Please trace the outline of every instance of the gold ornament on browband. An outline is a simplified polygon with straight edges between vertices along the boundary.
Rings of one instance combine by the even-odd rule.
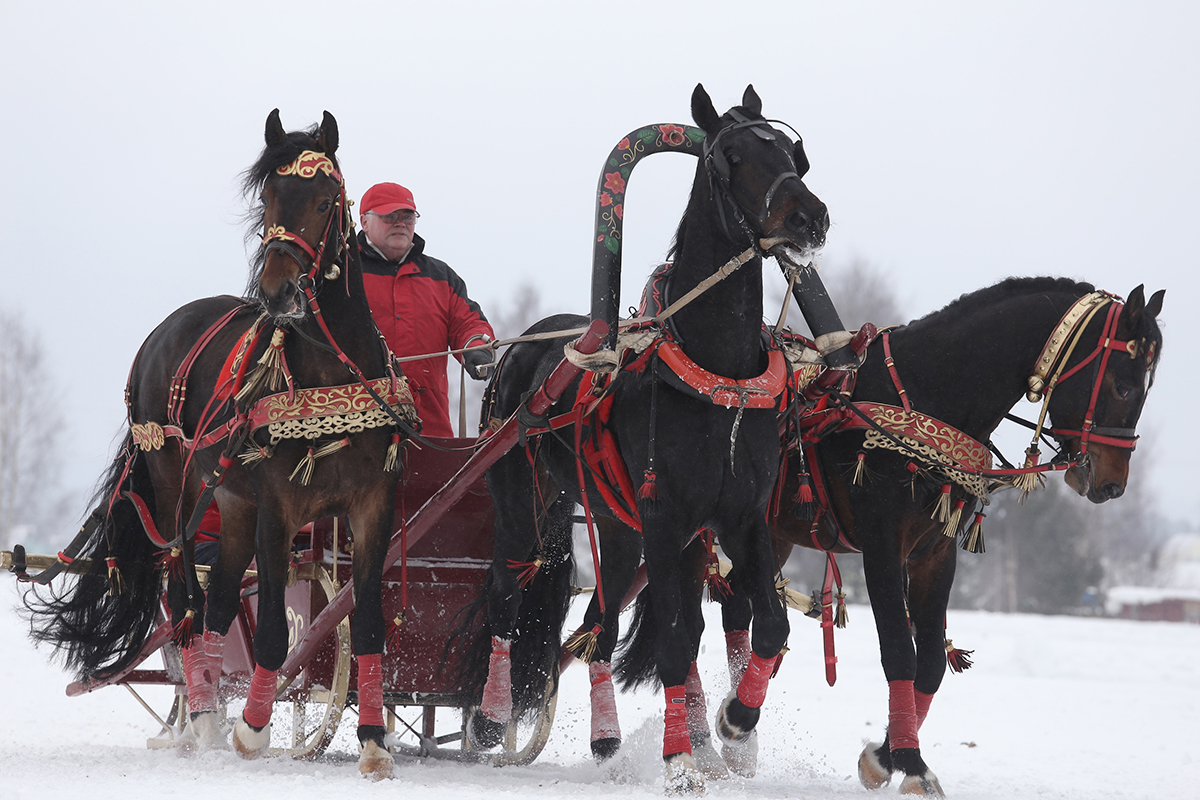
[[[1035,364],[1033,373],[1028,379],[1027,399],[1031,402],[1039,402],[1049,386],[1051,389],[1071,352],[1067,348],[1068,340],[1075,339],[1070,343],[1072,349],[1084,329],[1098,310],[1113,300],[1114,296],[1106,292],[1095,291],[1077,300],[1066,313],[1048,339]],[[1052,371],[1056,372],[1054,378],[1049,377]],[[1058,370],[1054,369],[1058,363]]]
[[[309,150],[305,150],[293,161],[276,169],[276,173],[282,176],[295,175],[302,178],[309,179],[315,177],[318,171],[324,172],[327,176],[341,178],[331,160],[325,154]]]

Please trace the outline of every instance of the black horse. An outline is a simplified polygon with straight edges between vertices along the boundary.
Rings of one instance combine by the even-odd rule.
[[[687,358],[718,387],[707,394],[689,389],[669,373],[667,349],[647,350],[640,369],[619,371],[603,394],[611,400],[606,428],[627,474],[643,479],[636,505],[651,593],[667,622],[655,645],[655,662],[668,699],[664,754],[672,787],[695,787],[698,782],[684,719],[684,689],[702,622],[699,590],[679,558],[700,527],[717,529],[755,607],[753,673],[722,715],[730,735],[742,738],[754,730],[769,674],[789,630],[776,590],[765,512],[781,459],[775,409],[779,394],[746,386],[774,368],[762,336],[762,258],[768,247],[801,257],[822,246],[828,225],[827,209],[801,182],[808,163],[802,148],[762,118],[759,96],[749,87],[740,105],[719,116],[701,85],[692,95],[692,116],[706,135],[705,148],[672,250],[675,259],[666,301],[681,298],[750,247],[747,263],[671,317],[671,338]],[[496,509],[496,545],[487,598],[487,636],[491,637],[490,670],[470,732],[476,744],[493,744],[530,690],[521,675],[542,685],[557,655],[557,638],[533,635],[536,642],[555,641],[530,660],[516,653],[530,633],[518,623],[522,600],[519,566],[534,562],[546,573],[567,560],[545,556],[553,538],[566,535],[583,478],[591,511],[613,516],[596,488],[593,472],[578,460],[576,443],[585,433],[570,423],[510,452],[490,469],[487,478]],[[503,418],[516,411],[523,393],[536,386],[562,357],[564,339],[514,345],[494,380],[491,414]],[[594,665],[611,652],[617,632],[616,613],[634,570],[622,567],[620,577],[605,584],[593,606],[590,642],[577,650]],[[612,538],[622,542],[623,564],[636,566],[639,548],[635,526],[613,519],[605,524]],[[564,315],[542,321],[532,331],[554,331],[579,326],[587,319]],[[569,391],[548,418],[571,412],[578,393]],[[589,437],[599,435],[599,419],[579,411]],[[602,756],[616,745],[610,731],[594,748]],[[587,376],[588,387],[602,381]]]
[[[939,781],[922,759],[917,735],[947,667],[945,620],[960,538],[963,550],[981,550],[976,514],[991,488],[1017,481],[1032,489],[1034,476],[1020,467],[986,474],[987,441],[1020,397],[1043,401],[1053,425],[1045,430],[1061,444],[1060,454],[1047,465],[1062,471],[1069,486],[1098,504],[1123,494],[1137,424],[1161,354],[1162,336],[1156,320],[1165,292],[1159,291],[1147,303],[1140,285],[1125,303],[1086,284],[1059,278],[1012,279],[964,296],[942,310],[886,334],[871,344],[851,398],[864,417],[840,405],[814,413],[803,422],[808,463],[792,448],[780,496],[786,500],[769,522],[780,567],[795,545],[839,552],[860,549],[889,689],[889,727],[884,743],[869,743],[859,759],[859,777],[866,788],[881,788],[897,770],[904,774],[900,793],[943,796]],[[729,642],[744,638],[752,616],[751,604],[733,580],[734,596],[723,601],[723,622]],[[653,629],[631,631],[625,675],[645,677],[644,662],[653,645]],[[828,503],[820,514],[785,499],[800,496],[810,474]],[[910,422],[927,432],[915,438],[899,435]],[[736,648],[730,649],[730,672],[740,669]]]
[[[264,242],[252,265],[250,300],[224,296],[195,301],[174,312],[147,338],[136,358],[126,391],[130,429],[102,487],[90,537],[81,554],[94,557],[93,569],[61,596],[34,603],[34,637],[59,647],[68,666],[86,678],[117,674],[136,658],[154,623],[164,569],[169,570],[168,596],[179,641],[184,644],[193,747],[226,747],[218,716],[217,687],[225,636],[236,613],[243,572],[257,558],[258,612],[254,644],[255,670],[244,715],[234,730],[234,748],[249,758],[266,751],[277,670],[289,650],[284,598],[293,536],[307,521],[346,513],[353,531],[354,614],[352,640],[359,668],[361,772],[376,778],[392,775],[393,761],[385,748],[379,663],[386,633],[381,594],[383,563],[391,536],[398,471],[395,457],[404,423],[414,422],[410,395],[374,325],[365,297],[344,184],[335,156],[339,134],[332,114],[308,131],[285,133],[276,110],[267,117],[264,152],[245,174],[244,189],[257,205],[250,219]],[[221,513],[220,552],[210,574],[207,602],[197,586],[185,524],[214,497]],[[122,591],[110,591],[105,562],[124,580]]]

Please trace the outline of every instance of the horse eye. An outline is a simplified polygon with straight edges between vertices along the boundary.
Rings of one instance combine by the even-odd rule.
[[[1134,386],[1119,382],[1114,385],[1114,390],[1117,396],[1121,399],[1126,399],[1134,392]]]
[[[319,206],[318,211],[322,213],[328,211],[331,205],[332,201],[327,199]]]
[[[728,162],[732,165],[739,165],[742,161],[741,157],[736,154],[731,154],[727,156]]]

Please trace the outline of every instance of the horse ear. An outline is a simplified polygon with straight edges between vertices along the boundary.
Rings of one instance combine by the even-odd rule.
[[[277,107],[267,117],[265,129],[265,139],[267,146],[273,147],[283,143],[287,137],[280,120],[280,113]]]
[[[1154,293],[1146,305],[1144,314],[1151,318],[1157,318],[1161,311],[1166,289],[1161,289]]]
[[[337,122],[333,115],[329,111],[324,111],[323,119],[319,131],[319,140],[321,144],[322,150],[326,155],[331,155],[335,153],[339,143],[339,136]]]
[[[1139,329],[1143,312],[1145,307],[1144,290],[1144,285],[1140,285],[1130,292],[1119,320],[1118,329],[1118,335],[1124,338],[1128,338],[1136,335]]]
[[[761,116],[762,102],[754,89],[752,84],[748,84],[743,96],[742,102],[742,106],[754,116]]]
[[[699,82],[692,93],[691,106],[693,119],[698,126],[711,135],[717,128],[719,117],[708,94]]]

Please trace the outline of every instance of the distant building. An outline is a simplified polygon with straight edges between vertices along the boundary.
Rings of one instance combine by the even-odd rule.
[[[1158,585],[1153,587],[1120,586],[1109,589],[1106,595],[1105,609],[1109,615],[1129,619],[1160,621],[1200,623],[1200,532],[1173,535],[1160,549],[1158,555]]]

